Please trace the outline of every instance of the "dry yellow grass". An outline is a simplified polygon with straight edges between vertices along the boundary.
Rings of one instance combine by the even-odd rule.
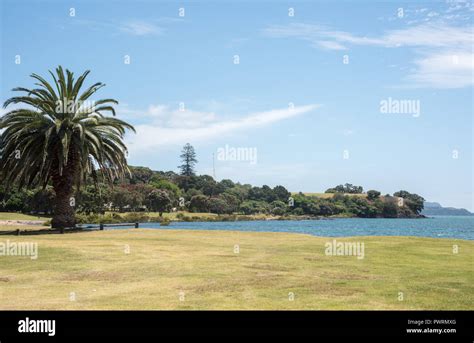
[[[49,229],[49,227],[41,225],[4,225],[0,224],[0,232],[5,231],[14,231],[18,229],[22,231],[25,230],[34,230]]]
[[[39,255],[37,261],[25,256],[0,256],[0,309],[274,309],[473,309],[473,267],[474,245],[472,241],[402,237],[362,237],[341,239],[337,241],[357,241],[365,243],[365,259],[359,260],[353,256],[326,256],[324,244],[332,239],[299,234],[252,232],[131,229],[57,235],[27,236],[0,236],[0,242],[32,242],[38,244]],[[459,254],[452,254],[453,243],[460,246]],[[398,301],[399,292],[404,292],[404,301]],[[289,300],[294,293],[294,301]]]

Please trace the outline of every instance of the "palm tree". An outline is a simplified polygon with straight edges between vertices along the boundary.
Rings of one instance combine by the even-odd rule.
[[[35,90],[19,87],[12,90],[27,93],[8,99],[4,104],[4,108],[11,104],[20,104],[29,106],[11,110],[0,118],[0,150],[2,154],[0,173],[3,182],[9,185],[32,187],[39,185],[45,187],[51,182],[55,192],[55,203],[52,227],[56,228],[75,227],[74,197],[74,188],[78,189],[90,174],[96,181],[99,175],[110,182],[117,178],[123,178],[129,171],[126,160],[127,150],[123,140],[126,129],[136,131],[130,124],[110,116],[104,116],[104,112],[108,112],[115,116],[114,104],[119,104],[115,99],[104,99],[93,102],[88,99],[106,84],[98,82],[80,92],[89,71],[84,72],[76,81],[72,72],[59,66],[56,70],[56,75],[49,71],[54,81],[52,85],[36,73],[30,76],[37,81]]]

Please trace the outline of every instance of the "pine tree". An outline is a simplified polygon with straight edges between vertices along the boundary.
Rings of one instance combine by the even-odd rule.
[[[186,144],[183,148],[182,152],[180,156],[182,163],[183,164],[178,167],[180,169],[181,175],[186,176],[194,176],[195,174],[194,167],[197,162],[196,158],[196,154],[194,148],[188,143],[186,143]]]

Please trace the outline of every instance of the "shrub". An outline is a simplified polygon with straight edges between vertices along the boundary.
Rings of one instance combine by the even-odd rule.
[[[147,215],[143,213],[135,212],[130,212],[132,213],[128,213],[123,216],[123,221],[126,222],[140,223],[141,222],[148,222],[150,221],[150,217]]]
[[[296,208],[291,212],[295,215],[304,215],[304,210],[302,208],[298,207]]]
[[[203,195],[196,195],[191,198],[189,207],[191,212],[208,212],[209,210],[209,206],[208,197]]]
[[[375,200],[380,197],[381,193],[379,191],[373,190],[369,190],[367,193],[367,198],[372,201]]]
[[[237,217],[234,215],[218,215],[217,219],[215,220],[220,221],[236,221]]]

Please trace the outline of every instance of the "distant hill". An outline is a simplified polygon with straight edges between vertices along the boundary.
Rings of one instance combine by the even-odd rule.
[[[461,208],[461,209],[450,207],[444,207],[440,204],[436,202],[425,202],[424,205],[424,210],[420,213],[426,216],[434,216],[438,215],[453,216],[467,216],[474,215],[474,214],[465,209]]]

